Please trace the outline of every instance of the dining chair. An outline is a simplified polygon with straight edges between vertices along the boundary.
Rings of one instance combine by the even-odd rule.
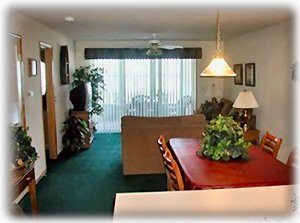
[[[276,158],[279,151],[280,147],[282,143],[282,138],[278,138],[274,136],[267,131],[263,137],[260,144],[260,149],[261,149],[267,152],[273,156],[275,158]]]
[[[171,155],[171,153],[167,145],[167,143],[164,136],[161,134],[158,139],[157,141],[159,148],[162,158],[166,151],[169,151]],[[170,191],[172,187],[171,186],[171,182],[169,174],[169,172],[164,164],[165,170],[165,171],[167,179],[167,190]]]
[[[175,190],[184,190],[184,185],[182,176],[179,168],[177,163],[173,158],[171,154],[170,150],[166,150],[165,154],[163,156],[164,164],[169,177],[170,186],[170,190],[174,191]]]

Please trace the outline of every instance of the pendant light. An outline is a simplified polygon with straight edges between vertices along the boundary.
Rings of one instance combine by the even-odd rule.
[[[216,27],[217,25],[216,36],[216,48],[215,57],[200,75],[200,76],[205,77],[232,77],[236,76],[236,75],[232,69],[230,67],[222,56],[221,54],[220,45],[220,29],[219,14],[219,10],[217,13],[217,22]]]

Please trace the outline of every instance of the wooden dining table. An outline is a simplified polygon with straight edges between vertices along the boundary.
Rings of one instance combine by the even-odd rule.
[[[227,162],[223,161],[215,161],[205,157],[196,155],[196,153],[201,147],[201,143],[200,139],[192,138],[171,138],[169,141],[170,148],[173,155],[177,161],[182,172],[185,185],[185,189],[189,190],[206,189],[229,188],[264,186],[286,185],[293,184],[293,173],[292,168],[282,163],[257,147],[253,145],[248,148],[249,159],[246,161],[240,159]]]

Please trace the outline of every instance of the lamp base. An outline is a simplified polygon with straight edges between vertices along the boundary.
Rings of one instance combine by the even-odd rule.
[[[243,131],[245,132],[249,129],[247,124],[245,123],[243,127]]]
[[[249,121],[251,116],[252,115],[248,113],[248,109],[243,109],[243,113],[241,117],[241,126],[243,129],[245,133],[249,128]]]

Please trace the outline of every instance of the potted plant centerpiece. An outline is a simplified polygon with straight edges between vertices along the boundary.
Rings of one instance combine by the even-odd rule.
[[[200,154],[213,160],[227,161],[235,159],[239,159],[246,160],[249,158],[247,151],[248,147],[249,147],[250,143],[245,141],[243,135],[243,130],[237,122],[233,120],[233,117],[229,116],[224,116],[220,115],[215,118],[211,120],[207,125],[202,141],[202,150],[197,151],[197,154],[201,153]]]

